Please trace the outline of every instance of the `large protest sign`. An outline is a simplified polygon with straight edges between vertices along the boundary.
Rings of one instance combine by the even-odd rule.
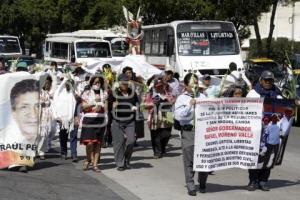
[[[212,171],[231,168],[253,169],[257,167],[262,123],[263,99],[257,98],[250,99],[242,98],[232,98],[228,99],[223,98],[219,99],[206,99],[198,101],[195,111],[195,140],[194,163],[193,167],[195,171]]]
[[[0,169],[18,165],[24,165],[31,166],[35,163],[33,159],[37,148],[37,141],[39,129],[39,116],[40,112],[39,95],[40,88],[39,81],[39,76],[34,75],[24,72],[18,72],[16,73],[9,73],[0,76],[0,89],[1,93],[0,98]]]

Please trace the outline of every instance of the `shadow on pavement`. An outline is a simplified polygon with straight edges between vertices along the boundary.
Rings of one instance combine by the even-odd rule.
[[[234,190],[246,190],[246,184],[245,186],[225,185],[211,183],[207,183],[206,188],[206,192],[209,193],[213,193],[225,191]],[[196,186],[199,188],[199,185]]]
[[[130,166],[132,168],[127,170],[135,169],[148,168],[152,168],[154,167],[150,164],[149,163],[135,162],[136,163],[131,163]],[[100,168],[101,170],[105,170],[117,168],[115,164],[114,163],[108,164],[106,164],[100,163]]]
[[[167,151],[163,156],[164,157],[177,157],[181,155],[181,153],[172,153]]]
[[[287,187],[295,185],[299,185],[300,184],[300,180],[299,180],[295,182],[287,180],[271,179],[270,179],[268,183],[268,187],[270,187],[270,189],[276,188]]]
[[[59,165],[60,165],[60,164],[48,161],[43,161],[41,162],[37,162],[34,166],[34,167],[29,170],[32,171],[40,170],[48,168],[55,167]]]
[[[224,185],[211,183],[207,183],[206,189],[207,187],[207,193],[213,193],[225,191],[236,190],[247,190],[247,183],[243,186],[228,185]],[[295,182],[287,180],[283,180],[273,179],[269,181],[267,185],[271,190],[276,188],[287,187],[291,186],[298,185],[300,184],[300,180],[299,180]],[[196,186],[199,188],[199,185]]]

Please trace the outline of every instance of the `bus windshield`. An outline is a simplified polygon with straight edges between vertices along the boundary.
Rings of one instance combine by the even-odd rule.
[[[221,27],[210,30],[209,27],[205,29],[199,26],[199,30],[196,25],[195,28],[192,27],[193,25],[188,26],[188,29],[185,24],[184,28],[179,26],[177,34],[178,44],[178,54],[186,56],[203,56],[226,55],[234,55],[239,54],[239,49],[236,35],[234,30],[228,28],[224,29]]]
[[[8,38],[10,37],[6,38],[2,37],[0,39],[0,53],[21,53],[21,49],[19,45],[18,39],[16,38]]]
[[[110,48],[108,43],[104,42],[77,42],[76,44],[76,48],[77,58],[91,58],[102,57],[106,58],[107,57],[111,57]]]
[[[112,52],[113,56],[118,57],[125,57],[128,53],[128,43],[127,43],[125,38],[117,37],[105,37],[104,40],[106,40],[110,42],[111,44]]]

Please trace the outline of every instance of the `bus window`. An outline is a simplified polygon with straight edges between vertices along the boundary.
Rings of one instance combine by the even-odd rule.
[[[159,53],[159,30],[157,29],[155,30],[154,30],[152,35],[153,35],[152,45],[152,49],[151,54],[156,55]]]
[[[69,58],[68,57],[68,44],[66,43],[53,43],[52,46],[51,57],[65,59]]]
[[[167,49],[167,54],[168,56],[172,56],[173,55],[175,51],[174,52],[175,48],[175,44],[174,35],[168,35],[168,39],[167,44],[168,44]]]
[[[151,30],[149,31],[145,31],[144,42],[145,40],[144,44],[145,42],[145,53],[146,55],[151,53],[151,46],[152,36],[152,32]]]
[[[218,31],[217,27],[210,25],[206,25],[198,26],[190,24],[178,25],[178,31],[177,35],[178,39],[178,51],[179,55],[195,56],[196,55],[234,55],[239,54],[239,47],[237,42],[237,38],[235,33],[230,27],[226,27],[226,29],[222,29],[220,25]],[[204,29],[197,29],[201,27]]]
[[[127,55],[128,47],[129,47],[127,42],[126,44],[126,41],[122,40],[116,41],[112,40],[111,43],[111,47],[113,52],[113,56],[119,56],[123,57]]]
[[[0,37],[0,53],[21,53],[20,48],[18,41],[18,39],[14,38],[6,38],[2,37],[1,39]]]
[[[210,53],[208,37],[206,33],[204,32],[181,32],[179,33],[178,34],[178,53],[181,55],[209,55]]]
[[[237,54],[239,53],[239,49],[237,47],[236,40],[234,32],[226,31],[222,32],[209,32],[209,38],[211,50],[211,54],[214,55],[228,55]]]
[[[159,32],[159,42],[160,46],[159,51],[159,55],[166,55],[167,53],[167,30],[165,29],[161,29]]]
[[[103,42],[77,42],[76,44],[76,48],[77,58],[85,58],[102,57],[111,57],[109,43]]]

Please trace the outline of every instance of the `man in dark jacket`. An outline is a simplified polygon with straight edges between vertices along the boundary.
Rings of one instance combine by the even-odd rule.
[[[254,87],[247,95],[247,97],[254,98],[264,97],[265,98],[282,98],[282,96],[281,92],[278,88],[274,83],[275,77],[274,79],[274,75],[272,72],[265,70],[267,71],[263,71],[260,77],[259,81]],[[249,176],[249,183],[247,188],[249,191],[253,191],[257,189],[257,187],[263,191],[269,191],[269,189],[266,185],[270,176],[271,168],[269,167],[263,167],[260,169],[250,169],[248,170]],[[265,144],[262,144],[266,141],[262,140],[261,141],[261,150],[259,158],[259,162],[260,160],[262,161],[263,152],[266,146]],[[264,134],[264,131],[261,133]],[[264,137],[263,135],[262,138]]]

